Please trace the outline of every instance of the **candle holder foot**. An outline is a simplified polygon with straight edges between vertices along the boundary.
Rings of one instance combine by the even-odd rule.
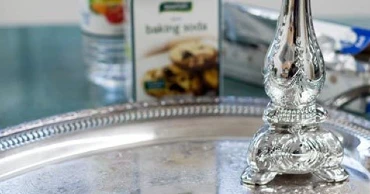
[[[252,185],[250,184],[262,185],[266,184],[270,182],[276,177],[277,173],[276,172],[262,171],[257,170],[259,169],[247,168],[244,172],[242,176],[242,183]]]
[[[331,168],[324,168],[317,171],[313,173],[314,175],[327,182],[341,182],[346,180],[349,176],[347,172],[339,165]]]

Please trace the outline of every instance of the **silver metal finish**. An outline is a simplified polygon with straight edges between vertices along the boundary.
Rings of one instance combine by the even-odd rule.
[[[223,59],[224,69],[225,75],[232,78],[262,86],[263,84],[263,77],[260,72],[263,67],[263,62],[269,46],[274,37],[276,26],[276,22],[279,16],[279,12],[272,10],[252,6],[241,3],[231,3],[229,2],[224,4],[224,30],[225,32],[223,46],[225,51]],[[337,101],[331,105],[346,104],[346,108],[362,114],[365,111],[364,106],[366,100],[361,98],[361,94],[356,90],[352,91],[353,89],[369,85],[369,56],[365,58],[342,53],[336,49],[335,39],[338,39],[336,33],[326,33],[321,20],[315,20],[318,24],[315,29],[320,47],[323,54],[326,67],[327,80],[325,83],[325,90],[321,92],[317,101],[323,103]],[[359,99],[356,103],[349,103],[352,101],[346,101],[354,98]],[[329,29],[331,25],[337,26],[339,24],[327,22]],[[352,20],[353,25],[360,25],[359,21]],[[345,98],[349,94],[358,94],[358,96],[351,95],[351,98]],[[347,26],[348,30],[353,27]]]
[[[356,99],[361,97],[365,97],[370,95],[370,86],[368,85],[364,86],[363,86],[351,89],[352,90],[343,93],[333,98],[326,100],[325,103],[328,106],[335,108],[341,108]]]
[[[294,193],[309,194],[313,193],[330,194],[366,194],[370,193],[370,162],[369,158],[370,132],[364,128],[370,128],[370,122],[339,111],[330,111],[332,117],[320,126],[335,132],[345,147],[344,166],[351,176],[348,182],[329,184],[311,175],[298,176],[290,175],[279,176],[268,185],[259,187],[242,185],[239,178],[246,163],[247,149],[256,130],[262,123],[260,118],[267,103],[265,99],[243,98],[230,98],[210,98],[177,100],[162,102],[128,104],[72,113],[21,125],[7,129],[1,135],[1,143],[13,144],[0,152],[0,193],[26,194],[54,194],[77,193],[81,194],[102,193],[132,193],[169,194],[178,193],[211,194],[215,193],[226,194]],[[20,138],[28,140],[20,142]]]
[[[272,100],[266,110],[263,118],[266,123],[255,136],[248,150],[248,166],[242,176],[242,181],[247,184],[266,184],[270,182],[279,174],[304,174],[311,173],[328,182],[340,182],[348,179],[348,173],[340,166],[344,156],[343,146],[336,135],[319,125],[327,119],[327,113],[321,106],[317,105],[316,100],[323,87],[325,80],[325,71],[324,60],[316,38],[312,21],[310,0],[283,0],[282,9],[278,23],[276,35],[267,54],[264,69],[265,89],[267,94]]]

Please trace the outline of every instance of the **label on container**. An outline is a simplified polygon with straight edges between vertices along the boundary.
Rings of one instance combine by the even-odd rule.
[[[80,0],[80,4],[81,23],[83,31],[90,34],[95,35],[99,35],[116,36],[123,35],[125,31],[124,29],[124,25],[128,19],[127,15],[125,0]]]
[[[136,99],[142,101],[178,96],[215,96],[219,94],[219,64],[220,18],[220,4],[219,0],[175,0],[171,1],[165,0],[133,0],[132,6],[133,28],[134,36],[133,40],[134,50],[134,57],[136,92]]]

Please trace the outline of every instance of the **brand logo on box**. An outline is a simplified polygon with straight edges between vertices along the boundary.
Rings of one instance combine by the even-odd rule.
[[[164,2],[160,4],[159,11],[160,13],[165,12],[190,12],[192,9],[192,2]]]

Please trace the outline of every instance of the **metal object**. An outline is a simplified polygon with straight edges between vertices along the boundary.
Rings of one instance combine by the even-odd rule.
[[[224,69],[225,75],[232,78],[261,86],[263,85],[263,77],[261,73],[262,65],[270,43],[274,37],[276,27],[276,23],[279,13],[274,10],[271,10],[238,3],[224,3],[224,39],[223,46],[225,51],[223,59]],[[340,98],[341,94],[346,93],[350,93],[353,88],[361,87],[365,85],[369,85],[369,55],[361,60],[356,56],[341,53],[335,49],[334,35],[320,32],[322,25],[318,25],[316,29],[319,44],[322,50],[326,67],[326,71],[328,79],[324,85],[325,89],[318,98],[318,102],[326,102],[336,98]],[[349,108],[360,113],[364,113],[364,107],[362,103],[351,103]],[[330,25],[334,23],[327,23]]]
[[[370,132],[364,128],[370,128],[370,122],[339,111],[330,110],[331,118],[320,125],[335,132],[340,138],[345,148],[344,165],[351,177],[347,182],[332,184],[325,183],[313,176],[302,176],[286,175],[277,177],[271,184],[262,187],[242,186],[239,178],[245,165],[246,149],[250,143],[253,134],[262,123],[260,118],[267,103],[265,99],[225,97],[219,98],[184,99],[160,102],[127,104],[71,113],[37,121],[6,129],[1,133],[0,172],[0,193],[54,194],[71,193],[87,194],[94,193],[148,193],[152,194],[195,193],[209,194],[218,193],[252,194],[279,193],[285,194],[294,193],[309,194],[314,193],[335,194],[370,194],[369,150],[370,146]]]
[[[348,178],[347,172],[340,166],[344,155],[343,146],[335,135],[318,124],[326,120],[327,112],[315,102],[323,87],[325,80],[325,69],[323,57],[317,41],[312,22],[311,5],[311,0],[284,0],[278,23],[277,32],[267,55],[264,69],[265,91],[272,101],[268,106],[263,117],[266,124],[257,132],[248,150],[248,166],[242,176],[242,182],[249,184],[266,184],[270,182],[279,174],[304,174],[311,173],[328,182],[341,182]]]
[[[325,104],[328,106],[337,108],[341,108],[354,100],[360,97],[365,97],[370,95],[370,86],[366,85],[368,86],[363,86],[356,88],[354,88],[349,91],[343,93],[333,98],[326,101]]]

